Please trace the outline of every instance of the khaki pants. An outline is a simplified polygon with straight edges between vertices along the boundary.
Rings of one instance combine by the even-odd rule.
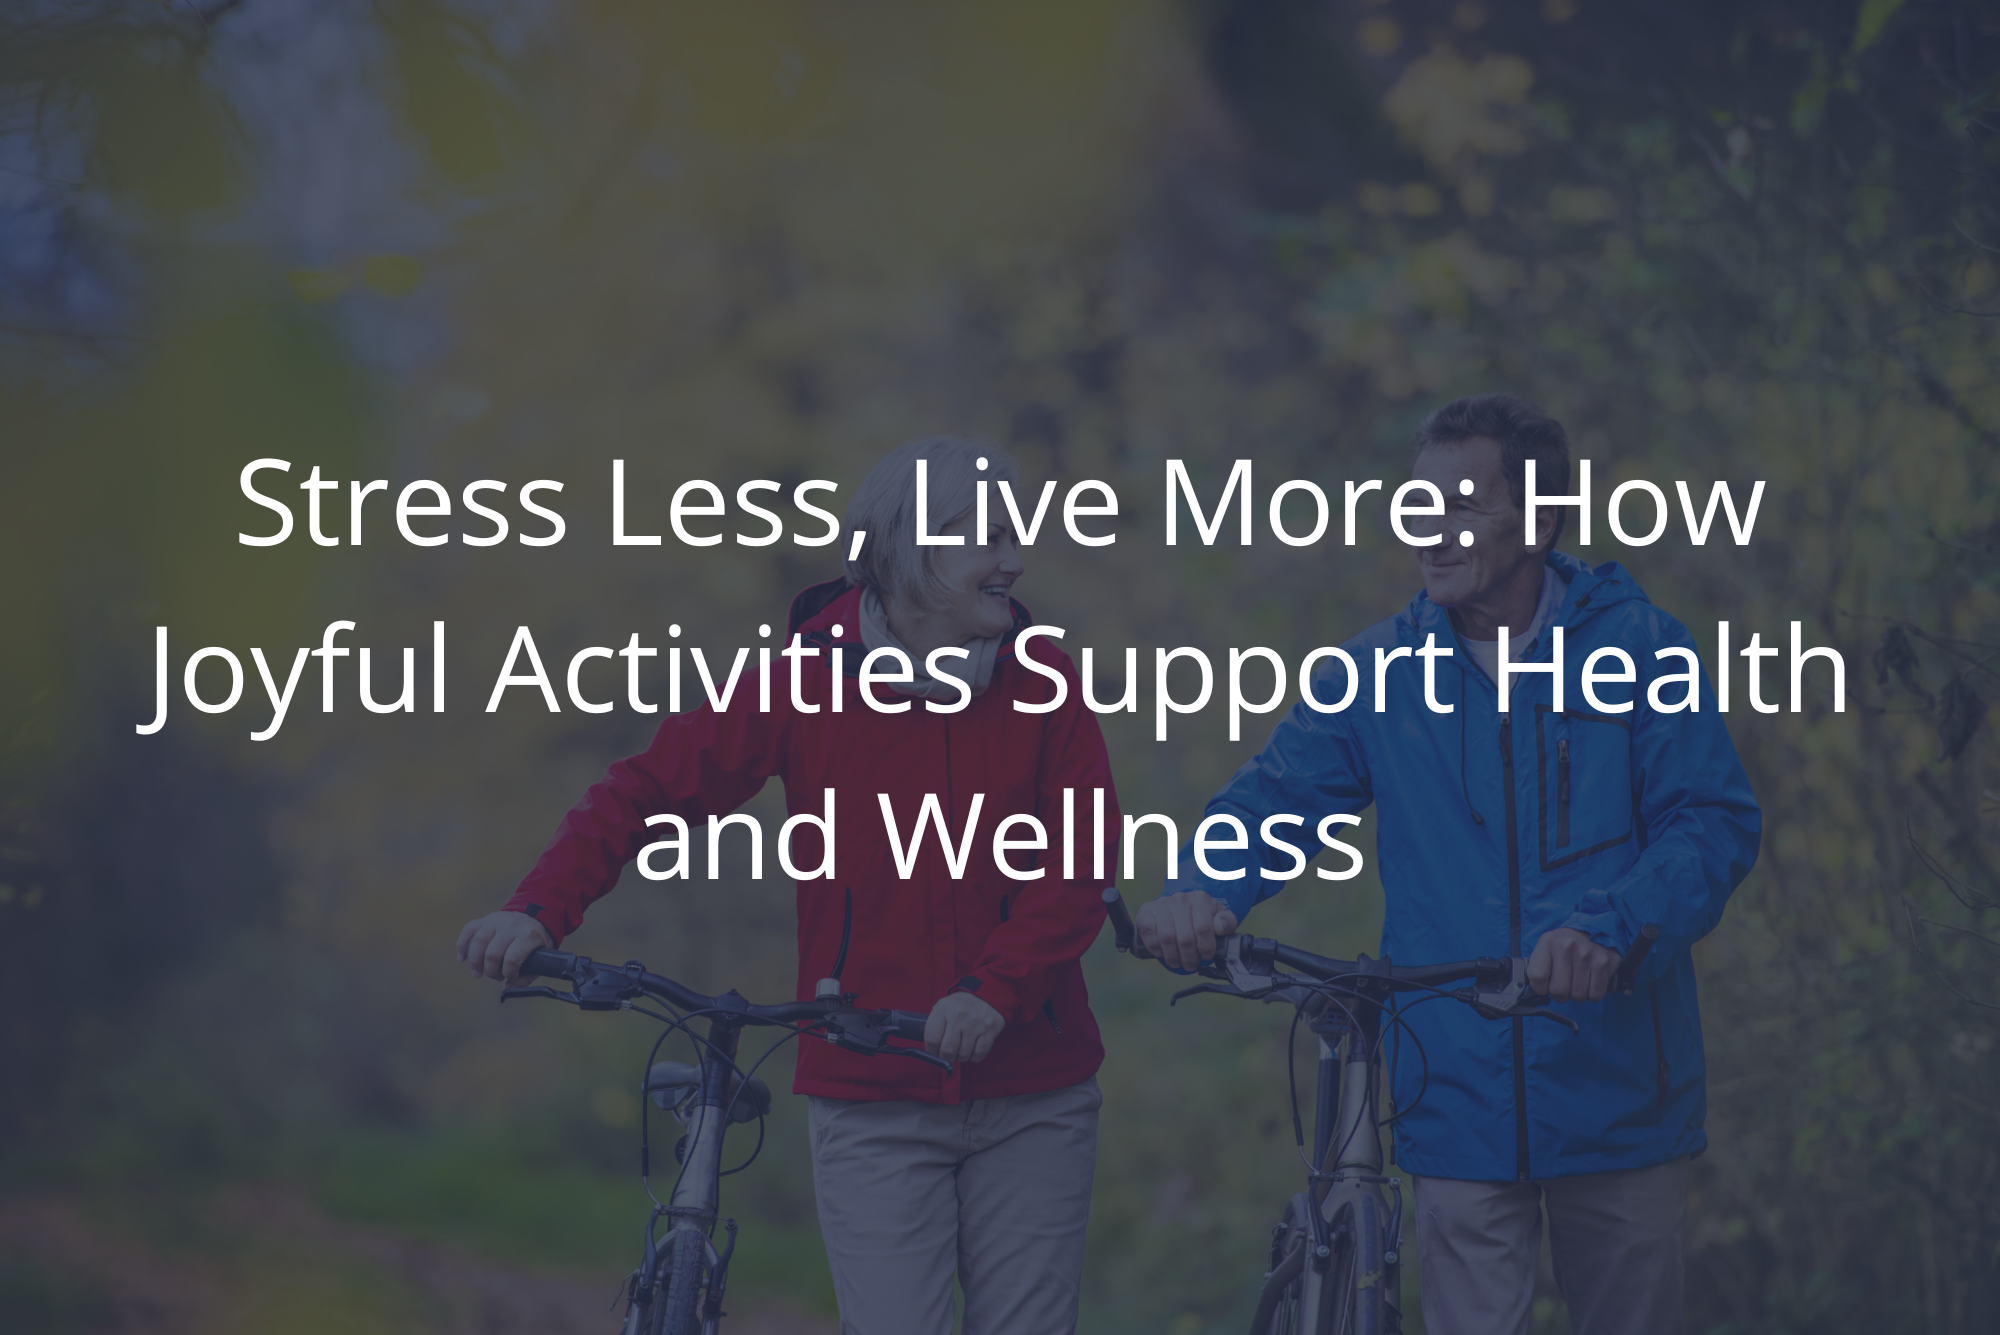
[[[1527,1335],[1544,1209],[1548,1215],[1554,1273],[1576,1335],[1682,1335],[1682,1235],[1690,1162],[1685,1156],[1652,1168],[1524,1182],[1479,1182],[1423,1177],[1414,1179],[1425,1325],[1431,1335]]]
[[[1075,1326],[1101,1094],[1094,1078],[1060,1090],[950,1105],[810,1098],[810,1127],[818,1210],[839,1304],[842,1335],[949,1335],[953,1322],[952,1280],[955,1272],[965,1296],[964,1335],[1069,1335]]]

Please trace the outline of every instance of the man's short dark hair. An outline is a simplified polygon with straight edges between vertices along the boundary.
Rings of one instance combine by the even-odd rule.
[[[1458,398],[1429,414],[1418,428],[1412,456],[1432,446],[1454,444],[1478,438],[1492,439],[1501,446],[1503,470],[1516,508],[1525,508],[1525,462],[1532,458],[1536,464],[1538,495],[1566,495],[1570,493],[1570,454],[1564,426],[1544,414],[1537,405],[1521,397],[1504,393],[1487,393]],[[1566,516],[1566,508],[1558,508],[1550,548],[1560,538]]]

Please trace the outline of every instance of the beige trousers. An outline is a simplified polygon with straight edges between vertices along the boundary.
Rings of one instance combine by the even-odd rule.
[[[838,1299],[843,1335],[949,1335],[953,1322],[952,1280],[955,1272],[965,1299],[963,1335],[1068,1335],[1075,1327],[1101,1095],[1094,1077],[1066,1089],[950,1105],[810,1098],[810,1124],[818,1211]]]
[[[1527,1335],[1542,1228],[1542,1211],[1547,1210],[1554,1272],[1575,1335],[1682,1335],[1683,1235],[1690,1160],[1686,1155],[1655,1167],[1525,1182],[1480,1182],[1424,1177],[1414,1178],[1425,1328],[1433,1335]]]

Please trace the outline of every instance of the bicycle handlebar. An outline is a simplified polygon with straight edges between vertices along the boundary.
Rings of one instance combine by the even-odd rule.
[[[636,960],[621,967],[600,964],[586,957],[548,949],[532,951],[521,965],[521,976],[559,977],[574,984],[579,1003],[590,1009],[592,1001],[629,999],[641,991],[685,1010],[736,1014],[749,1021],[774,1024],[817,1018],[829,1008],[823,1003],[790,1003],[778,1006],[754,1006],[732,991],[716,997],[701,994],[671,979],[648,972]]]
[[[888,1012],[888,1020],[884,1023],[885,1033],[919,1043],[923,1043],[929,1014],[896,1010]]]
[[[1134,922],[1123,900],[1122,895],[1115,886],[1107,886],[1102,892],[1101,897],[1107,908],[1107,913],[1113,928],[1115,949],[1139,960],[1154,958],[1137,937]]]
[[[1234,934],[1239,942],[1232,945],[1232,936],[1218,937],[1218,958],[1248,956],[1248,962],[1264,969],[1278,964],[1323,983],[1366,980],[1386,991],[1430,990],[1470,979],[1482,993],[1509,988],[1516,977],[1525,978],[1525,961],[1487,958],[1423,966],[1398,966],[1364,957],[1351,961],[1331,959],[1272,940]],[[1116,887],[1108,887],[1102,892],[1117,948],[1139,960],[1156,958],[1137,937],[1135,924]],[[1638,971],[1660,935],[1657,925],[1645,924],[1616,970],[1608,990],[1629,995],[1636,985]],[[1548,997],[1522,990],[1513,992],[1508,1006],[1537,1007],[1547,1003]]]
[[[564,993],[545,987],[504,988],[501,999],[529,995],[570,1001],[587,1010],[625,1009],[641,994],[659,998],[685,1012],[711,1015],[753,1025],[831,1024],[838,1045],[861,1052],[893,1052],[918,1057],[949,1070],[951,1064],[921,1049],[891,1048],[886,1040],[896,1038],[922,1044],[929,1014],[899,1010],[857,1011],[844,996],[769,1005],[752,1004],[733,990],[717,996],[704,995],[668,978],[648,972],[637,960],[620,967],[599,963],[583,956],[549,949],[536,949],[522,962],[520,977],[556,977],[572,983],[572,992]]]
[[[1609,989],[1628,996],[1635,990],[1638,972],[1648,954],[1656,943],[1660,933],[1657,925],[1649,923],[1642,926],[1637,937],[1623,957]]]

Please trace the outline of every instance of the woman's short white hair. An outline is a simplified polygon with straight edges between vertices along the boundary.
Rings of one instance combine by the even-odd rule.
[[[845,563],[849,583],[873,590],[886,602],[900,599],[917,607],[934,608],[945,600],[949,592],[935,574],[936,547],[916,545],[916,462],[926,461],[927,524],[934,534],[975,511],[978,481],[1021,481],[1017,463],[1000,449],[956,437],[940,436],[915,441],[886,455],[859,486],[846,513],[841,541],[844,551],[852,552],[855,532],[866,533],[860,556]],[[989,514],[1005,514],[1003,501],[989,491]]]

